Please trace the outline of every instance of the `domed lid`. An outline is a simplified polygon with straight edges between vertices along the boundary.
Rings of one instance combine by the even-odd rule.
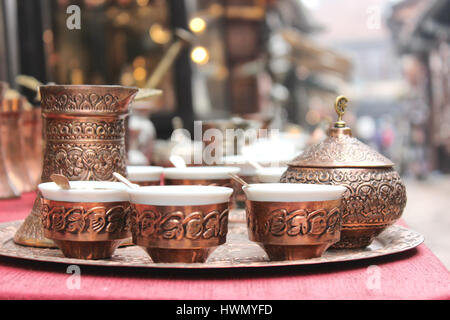
[[[347,105],[348,99],[343,96],[339,96],[336,100],[335,105],[335,109],[338,115],[338,119],[328,131],[328,136],[323,141],[308,148],[301,154],[289,163],[288,166],[301,167],[364,167],[368,168],[373,167],[392,167],[394,163],[367,145],[352,136],[351,128],[346,127],[345,123],[342,119]]]

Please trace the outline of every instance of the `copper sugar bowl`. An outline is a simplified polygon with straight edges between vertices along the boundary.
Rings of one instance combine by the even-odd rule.
[[[327,138],[321,142],[310,147],[288,164],[288,168],[281,178],[280,182],[293,183],[342,185],[347,188],[343,198],[341,211],[343,221],[340,241],[332,247],[336,248],[362,248],[370,245],[374,238],[389,226],[395,223],[401,216],[406,204],[406,189],[400,178],[399,174],[393,168],[394,164],[387,158],[352,136],[352,132],[342,119],[348,102],[347,98],[341,96],[336,99],[335,108],[338,115],[338,121],[329,129]]]
[[[138,92],[138,88],[130,87],[103,85],[47,85],[39,87],[43,121],[43,135],[45,146],[41,182],[49,182],[53,173],[62,174],[72,181],[114,181],[113,172],[117,172],[127,177],[126,164],[127,155],[125,145],[125,121],[129,111],[129,104]],[[54,242],[44,237],[42,224],[40,219],[42,194],[38,193],[32,211],[15,235],[14,240],[18,244],[42,247],[55,247]]]

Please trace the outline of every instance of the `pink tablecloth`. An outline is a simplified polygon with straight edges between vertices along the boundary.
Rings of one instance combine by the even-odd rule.
[[[450,273],[432,252],[423,244],[417,248],[403,253],[366,260],[318,265],[275,268],[212,270],[208,271],[195,270],[191,271],[126,268],[104,268],[81,266],[80,288],[75,287],[66,265],[35,262],[4,257],[0,257],[0,299],[7,299],[229,299],[233,300],[238,299],[450,299]],[[20,219],[24,219],[32,206],[34,194],[24,194],[21,199],[0,201],[0,222]]]

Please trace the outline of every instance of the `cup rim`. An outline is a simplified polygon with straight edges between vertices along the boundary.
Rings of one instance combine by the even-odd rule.
[[[128,190],[131,203],[138,204],[162,206],[179,206],[202,205],[216,204],[228,202],[233,190],[232,188],[219,186],[187,185],[167,185],[163,186],[147,186]]]
[[[39,190],[45,199],[56,201],[71,202],[116,202],[129,201],[129,196],[127,192],[127,188],[124,184],[119,182],[99,181],[69,181],[70,185],[72,189],[66,190],[60,189],[56,183],[52,182],[46,182],[38,185]]]
[[[163,173],[164,169],[163,167],[159,166],[146,166],[130,165],[132,166],[127,166],[127,169],[128,179],[132,181],[142,182],[145,181],[159,181],[162,173]]]
[[[339,185],[302,184],[294,183],[260,183],[256,184],[251,184],[242,188],[246,195],[247,199],[251,201],[272,202],[302,202],[340,200],[347,189],[346,187]]]
[[[239,174],[240,168],[235,167],[223,166],[192,166],[194,167],[178,168],[164,168],[163,174],[166,179],[204,179],[208,180],[219,179],[231,179],[229,173]]]
[[[44,84],[39,86],[39,88],[52,88],[59,89],[63,88],[68,89],[86,89],[99,88],[112,89],[117,88],[126,89],[134,91],[134,90],[139,91],[138,87],[129,86],[115,85],[104,85],[84,84]]]

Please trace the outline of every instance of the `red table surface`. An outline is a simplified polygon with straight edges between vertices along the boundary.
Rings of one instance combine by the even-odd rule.
[[[450,299],[450,273],[440,261],[423,243],[418,247],[409,251],[388,256],[356,261],[317,265],[244,269],[186,270],[172,270],[81,266],[80,289],[69,289],[66,283],[70,280],[72,275],[67,273],[67,265],[37,262],[4,257],[0,257],[0,299],[188,299],[197,300],[210,299],[250,300],[309,299]],[[26,217],[32,206],[36,194],[28,193],[17,199],[0,201],[0,222],[22,219]],[[379,281],[373,281],[375,272],[379,274]]]

